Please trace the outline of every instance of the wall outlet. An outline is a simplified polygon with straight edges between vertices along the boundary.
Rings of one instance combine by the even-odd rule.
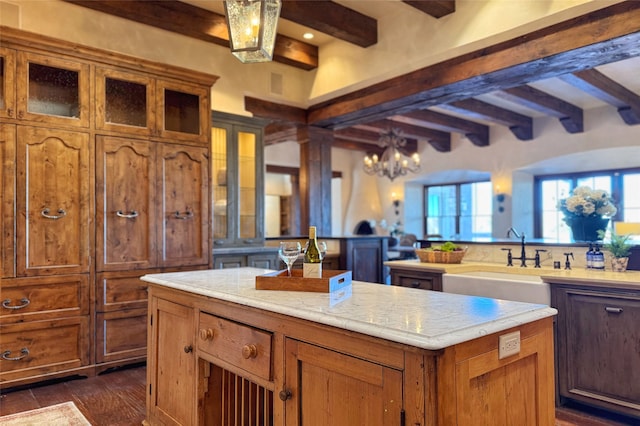
[[[514,355],[518,354],[520,351],[520,331],[514,332],[499,336],[499,359],[501,359]]]

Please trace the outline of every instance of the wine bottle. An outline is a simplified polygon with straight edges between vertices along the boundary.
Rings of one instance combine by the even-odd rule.
[[[315,226],[309,226],[309,237],[306,251],[305,251],[303,267],[303,277],[308,278],[322,278],[322,257],[318,246]]]

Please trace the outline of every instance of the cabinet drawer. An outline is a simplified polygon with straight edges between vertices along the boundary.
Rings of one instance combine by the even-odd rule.
[[[139,276],[149,273],[155,273],[155,271],[144,271],[131,274],[117,273],[101,273],[97,274],[96,287],[97,285],[96,297],[97,301],[96,308],[97,312],[106,312],[124,309],[141,308],[146,308],[147,304],[147,283],[141,280]]]
[[[270,333],[200,312],[199,327],[198,349],[203,352],[234,366],[268,380],[271,380],[271,369],[272,337]]]
[[[0,324],[85,315],[89,315],[89,298],[88,275],[71,275],[69,276],[4,279],[0,285],[0,291],[2,303],[0,310]]]
[[[146,356],[147,332],[147,309],[134,309],[134,310],[100,313],[96,314],[96,362],[101,363]]]
[[[2,356],[0,360],[0,385],[4,385],[14,381],[33,376],[40,376],[44,380],[47,374],[81,367],[89,364],[89,318],[85,316],[58,320],[44,321],[4,325],[0,326],[0,352]]]

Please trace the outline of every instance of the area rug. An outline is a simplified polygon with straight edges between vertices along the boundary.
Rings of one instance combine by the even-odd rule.
[[[86,419],[72,401],[63,403],[10,415],[0,417],[0,425],[5,426],[48,426],[52,425],[59,426],[91,426],[91,423]]]

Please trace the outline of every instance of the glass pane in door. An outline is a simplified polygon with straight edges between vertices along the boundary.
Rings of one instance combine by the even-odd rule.
[[[80,118],[79,97],[79,75],[77,71],[70,70],[52,67],[36,63],[29,63],[29,75],[27,108],[29,112],[33,113],[74,118]]]
[[[213,188],[214,216],[213,231],[214,239],[224,239],[228,238],[228,223],[227,219],[228,215],[228,207],[227,203],[228,199],[227,182],[228,175],[227,166],[227,130],[223,128],[218,128],[212,127],[212,164]]]
[[[143,84],[110,78],[106,78],[105,83],[105,122],[141,127],[147,127],[147,87]]]
[[[199,96],[192,94],[166,89],[164,90],[164,116],[165,120],[164,127],[165,130],[192,134],[200,134],[200,121]]]
[[[238,132],[238,153],[239,193],[239,238],[256,238],[256,135],[252,133]]]

